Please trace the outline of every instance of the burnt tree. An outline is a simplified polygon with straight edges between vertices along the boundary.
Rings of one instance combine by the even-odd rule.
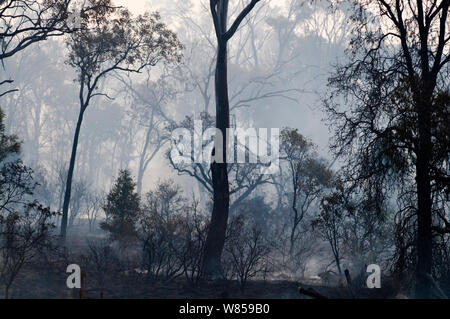
[[[216,136],[214,158],[212,162],[211,167],[213,190],[213,208],[210,226],[205,246],[205,255],[204,262],[205,276],[212,279],[222,277],[221,257],[225,240],[225,236],[228,220],[230,194],[226,159],[227,157],[227,128],[230,128],[230,111],[228,91],[227,52],[228,41],[233,37],[242,22],[260,0],[252,0],[242,11],[228,30],[227,24],[228,16],[229,0],[210,0],[210,8],[213,20],[217,41],[217,56],[215,78],[216,106],[216,128],[220,131],[223,138]]]
[[[389,191],[395,183],[400,190],[407,182],[415,186],[415,202],[413,210],[417,220],[416,239],[417,264],[416,269],[416,297],[431,297],[432,284],[429,279],[433,268],[433,225],[438,218],[433,207],[433,195],[442,192],[448,187],[449,179],[445,166],[449,158],[449,141],[448,122],[449,111],[448,94],[448,77],[450,57],[449,9],[450,1],[353,0],[354,14],[351,19],[354,24],[353,37],[348,51],[350,59],[347,64],[337,68],[336,74],[330,78],[330,85],[336,89],[325,102],[332,123],[337,124],[334,149],[338,155],[346,154],[348,171],[356,183],[367,188],[374,188],[379,197],[389,196]],[[347,109],[338,108],[345,103]]]
[[[128,10],[114,8],[107,5],[103,10],[94,15],[83,15],[83,20],[86,25],[78,31],[73,33],[67,41],[69,52],[67,63],[77,71],[79,87],[79,95],[80,109],[73,142],[66,184],[63,207],[63,214],[61,224],[61,237],[63,242],[66,237],[67,225],[72,184],[79,138],[85,113],[93,98],[100,96],[108,96],[99,89],[100,83],[114,72],[139,73],[146,67],[152,67],[162,61],[169,63],[180,61],[182,46],[176,35],[166,27],[158,13],[146,13],[133,18]]]

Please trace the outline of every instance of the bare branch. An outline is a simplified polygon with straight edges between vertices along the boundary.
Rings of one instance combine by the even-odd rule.
[[[252,0],[250,4],[241,12],[234,22],[231,27],[224,35],[224,39],[227,41],[233,37],[243,20],[251,11],[260,0]]]

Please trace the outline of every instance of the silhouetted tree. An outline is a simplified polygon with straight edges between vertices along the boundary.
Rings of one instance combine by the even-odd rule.
[[[181,56],[180,51],[182,47],[175,34],[168,29],[157,13],[140,15],[134,19],[128,10],[113,8],[108,5],[101,10],[83,17],[85,22],[86,26],[70,35],[67,41],[69,52],[67,63],[77,71],[80,88],[79,94],[80,110],[73,143],[66,185],[61,226],[61,236],[64,241],[66,233],[72,181],[81,126],[85,112],[94,96],[108,96],[99,90],[100,82],[113,72],[138,73],[146,67],[155,65],[161,61],[170,62],[180,61]]]
[[[72,0],[4,0],[0,2],[0,19],[1,27],[0,36],[2,43],[0,54],[0,60],[10,57],[34,43],[56,36],[61,36],[66,32],[70,30],[67,25],[66,20],[70,13],[69,6]]]
[[[23,267],[34,259],[39,249],[46,245],[52,225],[49,220],[55,215],[48,208],[44,207],[36,201],[32,201],[30,197],[37,186],[33,178],[33,171],[24,165],[19,158],[20,146],[17,137],[5,134],[4,119],[4,113],[0,108],[0,283],[4,285],[4,297],[8,299],[11,286]]]
[[[23,50],[33,44],[54,37],[60,37],[67,33],[72,32],[78,28],[77,23],[80,20],[74,15],[81,14],[85,14],[90,11],[94,11],[105,2],[109,2],[109,0],[89,0],[81,12],[74,12],[70,5],[76,1],[72,0],[2,0],[0,3],[0,37],[1,41],[0,56],[0,61],[10,57]],[[0,85],[14,82],[11,80],[2,80]],[[18,90],[14,89],[0,94],[0,97],[6,94]]]
[[[244,292],[249,279],[259,275],[266,275],[267,267],[267,260],[273,246],[271,242],[271,237],[262,229],[242,216],[237,216],[231,223],[230,227],[233,228],[230,232],[225,245],[226,259],[229,259],[230,267],[231,277],[235,277],[239,282],[241,291]]]
[[[336,129],[333,149],[348,160],[346,167],[354,181],[381,194],[387,194],[390,186],[414,183],[416,187],[417,204],[415,208],[417,220],[417,235],[416,239],[417,255],[416,297],[430,297],[432,283],[430,279],[433,263],[432,249],[433,245],[433,205],[432,194],[440,185],[449,181],[448,171],[444,169],[449,157],[449,135],[447,122],[449,117],[448,88],[448,76],[450,57],[449,0],[433,1],[380,0],[376,1],[359,0],[353,2],[354,8],[351,20],[354,24],[353,37],[349,49],[350,63],[337,68],[337,73],[330,78],[330,85],[336,89],[329,97],[326,108]]]
[[[123,242],[135,236],[136,234],[136,224],[140,210],[140,199],[135,190],[136,185],[129,171],[127,170],[121,170],[111,190],[107,196],[105,205],[103,206],[106,216],[106,221],[101,223],[101,228],[109,232],[112,240]]]
[[[189,214],[190,209],[180,187],[170,180],[159,182],[155,189],[146,194],[141,216],[139,237],[142,243],[143,263],[143,267],[148,271],[147,277],[153,281],[159,279],[170,280],[179,276],[183,275],[184,261],[182,257],[186,257],[185,252],[185,237],[192,235],[185,232],[190,228],[187,227],[185,216]]]
[[[295,244],[298,239],[298,229],[300,224],[311,207],[319,198],[327,186],[329,186],[332,176],[332,172],[327,168],[325,162],[319,158],[314,149],[314,144],[301,135],[298,130],[286,128],[281,132],[281,156],[283,161],[287,163],[290,182],[292,189],[291,204],[292,214],[292,219],[290,235],[290,251],[293,252]]]
[[[217,59],[215,81],[216,103],[216,127],[222,134],[222,139],[216,136],[215,152],[211,167],[213,188],[214,192],[213,198],[214,200],[210,226],[205,248],[205,273],[206,277],[223,277],[221,263],[221,255],[223,250],[229,211],[229,186],[226,160],[227,136],[227,128],[230,128],[230,113],[228,91],[227,48],[228,42],[234,35],[242,22],[260,0],[252,0],[238,16],[229,29],[227,25],[229,4],[229,0],[210,0],[210,7],[214,25],[217,41]]]
[[[318,230],[320,235],[330,246],[339,275],[342,275],[341,258],[342,260],[342,244],[344,236],[345,218],[346,211],[349,209],[353,209],[348,204],[345,197],[343,194],[336,192],[322,199],[320,207],[320,212],[317,218],[313,220],[312,225],[314,229]]]

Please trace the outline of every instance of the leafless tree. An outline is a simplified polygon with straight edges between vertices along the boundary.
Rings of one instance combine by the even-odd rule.
[[[165,74],[155,81],[151,79],[150,69],[148,67],[145,71],[146,76],[144,80],[138,84],[134,84],[131,78],[122,76],[118,77],[124,87],[124,89],[130,97],[132,105],[130,115],[137,123],[142,128],[135,138],[137,143],[138,159],[137,190],[140,195],[142,192],[142,186],[145,173],[153,160],[158,153],[169,140],[165,130],[167,123],[171,121],[166,113],[167,104],[174,99],[177,93],[170,81],[170,74]],[[165,69],[164,73],[170,72]]]
[[[270,242],[270,235],[266,233],[256,225],[247,222],[245,217],[237,216],[231,223],[226,242],[225,249],[226,254],[224,258],[229,260],[231,268],[231,277],[236,276],[240,284],[241,291],[244,292],[248,280],[256,276],[265,274],[267,264],[265,262],[271,251],[272,245]]]
[[[241,203],[252,195],[258,188],[264,185],[272,183],[270,176],[262,173],[263,164],[245,163],[228,163],[227,168],[227,172],[229,176],[230,211],[231,215]],[[166,155],[171,167],[176,170],[179,175],[186,175],[195,179],[212,199],[214,194],[211,168],[208,164],[207,159],[199,163],[195,160],[198,156],[197,152],[202,152],[212,144],[212,140],[205,140],[202,140],[202,148],[198,150],[194,149],[188,157],[191,163],[179,162],[175,162],[170,151]],[[195,119],[189,115],[179,123],[173,123],[168,126],[168,130],[172,131],[178,128],[185,128],[192,132],[198,136],[203,136],[207,129],[214,127],[215,123],[215,119],[210,115],[202,112],[198,121],[202,123],[201,133],[195,125]],[[177,146],[176,141],[172,141],[174,146]]]
[[[99,194],[94,192],[90,192],[87,196],[86,201],[86,207],[85,205],[84,213],[88,220],[89,225],[89,229],[91,232],[94,230],[94,226],[95,226],[98,219],[101,208],[105,204],[103,203],[104,199],[103,196]]]
[[[140,221],[141,225],[139,235],[142,243],[143,261],[143,266],[147,273],[147,277],[153,281],[160,280],[171,280],[182,275],[183,267],[187,266],[180,262],[179,256],[184,254],[179,252],[183,247],[183,235],[186,230],[184,223],[184,212],[188,210],[186,200],[182,195],[180,188],[175,185],[170,181],[159,183],[156,189],[146,195],[143,210],[143,215]]]

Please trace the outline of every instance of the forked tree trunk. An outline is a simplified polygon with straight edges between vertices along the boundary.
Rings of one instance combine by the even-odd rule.
[[[211,169],[213,188],[213,210],[209,229],[205,245],[205,254],[203,264],[203,275],[207,278],[212,279],[223,278],[223,270],[221,264],[221,256],[225,242],[225,238],[229,214],[229,185],[227,169],[227,148],[228,134],[227,130],[230,126],[230,120],[227,71],[227,43],[234,35],[242,21],[260,0],[252,0],[243,10],[236,19],[228,31],[227,26],[228,10],[229,0],[210,0],[210,6],[218,43],[215,79],[216,107],[216,128],[222,133],[219,137],[216,133],[215,150],[215,157],[212,162]]]

